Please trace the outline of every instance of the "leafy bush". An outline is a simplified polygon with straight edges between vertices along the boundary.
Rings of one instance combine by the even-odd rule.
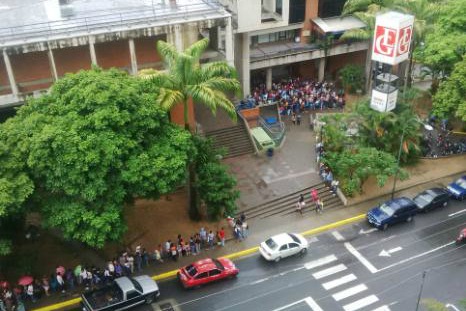
[[[343,85],[344,89],[350,93],[354,93],[358,90],[364,90],[364,70],[363,66],[352,64],[348,64],[339,70],[339,76]]]

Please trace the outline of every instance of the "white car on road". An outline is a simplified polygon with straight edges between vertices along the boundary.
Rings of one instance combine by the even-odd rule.
[[[278,262],[283,258],[298,254],[306,254],[308,246],[308,242],[302,235],[293,233],[282,233],[271,237],[265,241],[261,243],[259,249],[262,256],[268,261],[273,261]]]

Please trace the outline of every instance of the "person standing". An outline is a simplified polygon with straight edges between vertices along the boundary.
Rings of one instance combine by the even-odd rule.
[[[225,245],[225,232],[223,227],[221,227],[220,232],[219,230],[218,235],[220,240],[220,244],[223,248]]]
[[[201,241],[202,248],[203,247],[205,247],[207,240],[207,232],[204,228],[203,226],[200,230],[199,234]]]
[[[318,198],[319,200],[318,193],[317,189],[315,189],[314,187],[311,191],[311,197],[313,202],[317,202]]]
[[[320,199],[318,199],[316,203],[316,213],[323,213],[323,201]]]
[[[295,125],[296,125],[296,119],[297,121],[296,117],[296,113],[293,112],[291,120],[292,120],[292,124]]]
[[[214,233],[210,229],[207,239],[207,241],[209,245],[209,248],[212,249],[214,248],[214,237],[215,239]]]

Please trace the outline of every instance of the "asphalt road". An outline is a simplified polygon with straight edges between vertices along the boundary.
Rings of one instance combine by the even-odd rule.
[[[284,259],[278,263],[265,262],[258,254],[237,261],[240,272],[237,278],[223,281],[192,290],[184,290],[176,280],[160,282],[161,296],[158,302],[150,306],[142,306],[135,310],[229,311],[234,310],[254,311],[307,310],[318,311],[322,310],[367,311],[397,310],[404,311],[415,310],[420,289],[423,282],[422,299],[434,298],[443,302],[455,304],[466,296],[466,245],[456,246],[454,241],[460,229],[466,227],[466,202],[451,201],[447,207],[435,210],[427,214],[418,214],[412,223],[401,223],[388,229],[384,232],[375,230],[364,221],[313,237],[309,237],[310,245],[309,252],[303,256]],[[422,275],[426,271],[424,282]]]

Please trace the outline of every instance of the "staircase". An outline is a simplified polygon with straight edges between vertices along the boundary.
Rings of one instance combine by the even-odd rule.
[[[242,122],[238,122],[238,124],[234,126],[211,131],[204,134],[207,137],[212,139],[216,148],[225,148],[227,152],[224,158],[229,158],[238,156],[246,154],[251,154],[255,152],[255,151],[250,138],[244,125]]]
[[[274,216],[283,216],[295,213],[297,213],[296,208],[296,204],[298,201],[300,193],[304,195],[306,205],[302,212],[305,214],[313,212],[315,213],[315,203],[311,201],[310,192],[312,188],[316,188],[320,198],[324,204],[324,213],[331,209],[339,208],[344,206],[338,196],[333,194],[325,185],[322,181],[321,183],[312,186],[289,194],[283,197],[266,202],[260,204],[242,211],[248,219],[255,218],[266,218]]]

